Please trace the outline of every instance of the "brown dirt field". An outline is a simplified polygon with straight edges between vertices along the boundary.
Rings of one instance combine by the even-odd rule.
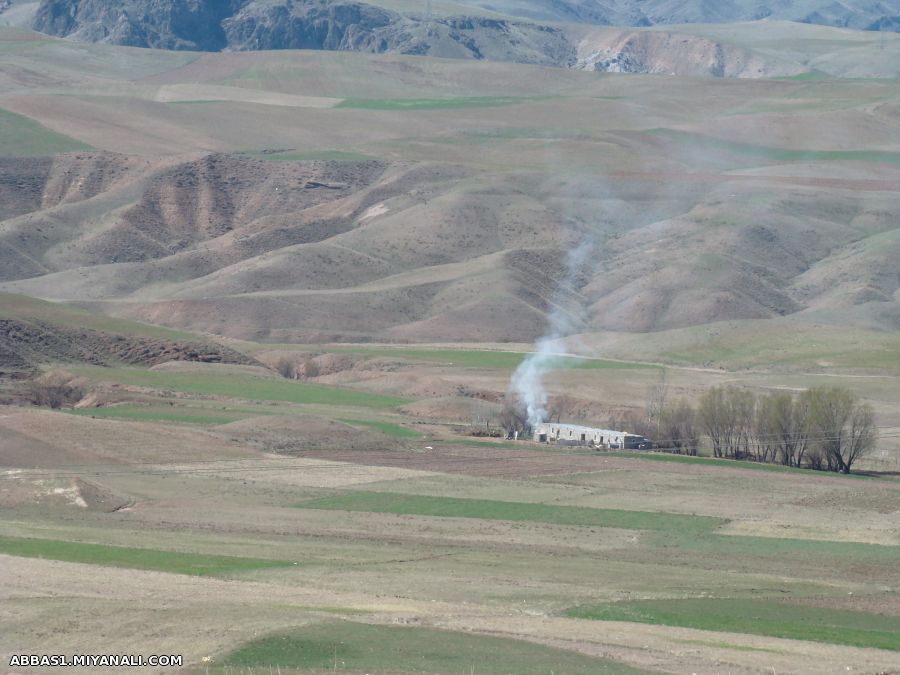
[[[533,452],[514,452],[481,447],[477,449],[459,448],[438,448],[434,450],[397,451],[391,450],[378,451],[346,452],[338,450],[327,452],[302,452],[302,456],[350,462],[364,463],[368,465],[405,467],[425,471],[476,476],[488,476],[508,479],[551,475],[568,474],[574,470],[595,471],[607,466],[600,460],[589,457],[554,457],[551,453]]]
[[[277,415],[252,418],[218,426],[213,433],[221,438],[265,451],[294,456],[304,456],[308,453],[334,450],[351,454],[369,449],[396,446],[397,442],[375,429],[360,430],[349,424],[332,419],[294,413],[290,415]]]
[[[273,456],[267,454],[266,461],[256,458],[244,461],[208,462],[201,464],[178,464],[166,465],[166,470],[176,471],[189,471],[202,470],[203,476],[219,476],[230,479],[236,475],[243,477],[242,471],[247,471],[247,480],[258,482],[300,487],[325,488],[338,488],[378,482],[427,477],[436,474],[432,472],[400,467],[374,466],[357,463],[350,464],[340,461],[327,461],[317,458]],[[313,443],[300,441],[299,445],[307,446]],[[303,424],[308,433],[316,433]]]
[[[366,620],[382,623],[430,626],[524,639],[596,655],[620,659],[633,665],[673,672],[759,672],[771,667],[783,672],[812,673],[845,673],[845,663],[869,672],[890,670],[895,657],[892,653],[812,643],[683,629],[608,622],[594,624],[517,612],[511,614],[477,606],[379,598],[377,594],[323,593],[320,589],[237,581],[225,581],[130,570],[101,569],[85,565],[1,556],[5,572],[0,613],[0,656],[6,660],[11,652],[39,653],[46,642],[47,631],[53,635],[54,651],[88,653],[131,653],[135,651],[134,632],[147,633],[140,649],[155,653],[183,653],[188,661],[196,664],[205,656],[217,654],[255,633],[292,627],[321,616],[316,607],[343,607],[367,612]],[[191,633],[190,644],[174,636]],[[16,629],[15,645],[8,640],[12,627]],[[149,627],[166,625],[164,633]],[[131,629],[121,631],[124,620]]]
[[[848,592],[846,595],[830,597],[811,597],[795,601],[799,604],[817,607],[842,609],[893,616],[900,616],[900,595],[896,592],[885,592],[874,594],[864,594]]]
[[[214,456],[221,458],[247,458],[257,455],[253,451],[211,436],[204,432],[186,428],[164,428],[157,424],[86,418],[40,410],[2,407],[0,411],[0,463],[13,468],[46,468],[61,469],[68,465],[127,465],[137,463],[164,463],[207,458]]]
[[[413,451],[380,450],[314,452],[300,455],[338,461],[345,461],[377,466],[400,466],[444,473],[509,478],[551,476],[564,477],[570,475],[623,471],[654,472],[663,471],[674,474],[739,478],[748,478],[748,470],[729,466],[729,460],[722,460],[721,466],[669,463],[662,470],[658,462],[606,457],[601,453],[574,456],[546,449],[536,444],[513,446],[498,443],[496,449],[485,446],[466,448],[442,445],[440,439],[432,442],[420,442],[423,447],[430,444],[435,446],[434,450],[417,449]],[[857,479],[803,472],[803,479],[806,484],[835,487],[844,486],[858,487]],[[796,473],[765,472],[760,479],[788,485],[795,483],[798,477]],[[878,484],[879,488],[900,493],[900,482],[883,481]],[[461,438],[457,443],[465,443]]]
[[[134,499],[126,495],[121,494],[97,481],[88,480],[81,478],[77,478],[73,481],[81,498],[85,503],[87,508],[107,513],[112,513],[124,508],[128,508],[134,505]]]

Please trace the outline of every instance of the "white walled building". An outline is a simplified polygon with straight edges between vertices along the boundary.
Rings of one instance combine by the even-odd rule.
[[[533,438],[535,441],[561,445],[578,446],[589,446],[613,449],[647,449],[652,446],[651,442],[644,437],[626,432],[613,430],[576,425],[547,422],[535,426]]]

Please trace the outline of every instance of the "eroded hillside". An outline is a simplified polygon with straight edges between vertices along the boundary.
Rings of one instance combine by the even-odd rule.
[[[269,341],[530,341],[545,332],[549,313],[564,314],[573,331],[596,335],[627,359],[627,344],[613,337],[660,332],[679,344],[737,334],[730,321],[752,322],[756,332],[769,322],[793,336],[819,331],[862,330],[871,345],[900,324],[896,267],[900,152],[896,134],[900,97],[895,82],[818,78],[745,80],[590,73],[494,62],[303,51],[197,54],[68,43],[28,33],[7,32],[0,118],[0,290],[79,303],[107,314],[215,334]],[[821,29],[809,27],[798,42],[812,59],[833,58],[837,51],[821,51]],[[645,34],[614,31],[641,56],[653,52]],[[852,35],[838,51],[875,55],[878,46]],[[772,32],[737,29],[747,45],[771,44]],[[575,250],[581,263],[574,272],[566,265]],[[693,49],[687,35],[679,48]]]
[[[767,319],[817,309],[866,308],[870,322],[897,327],[896,228],[890,217],[900,184],[875,181],[823,182],[785,177],[639,174],[573,178],[533,172],[488,176],[463,166],[375,161],[267,161],[222,153],[158,165],[104,153],[79,153],[54,160],[5,164],[3,183],[31,185],[2,225],[4,290],[84,303],[117,315],[234,337],[284,341],[389,340],[529,341],[543,333],[547,311],[563,309],[583,331],[643,331],[687,327],[734,319]],[[567,278],[565,255],[576,246],[588,246],[591,263],[576,278]]]

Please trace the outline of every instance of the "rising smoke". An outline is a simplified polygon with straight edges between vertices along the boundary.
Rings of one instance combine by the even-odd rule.
[[[544,335],[536,341],[534,351],[521,363],[511,377],[510,392],[516,402],[522,406],[527,417],[528,426],[532,428],[548,419],[547,395],[544,385],[544,377],[566,350],[566,340],[578,331],[581,323],[571,310],[569,301],[573,290],[578,287],[578,280],[584,273],[588,264],[595,259],[599,243],[597,233],[592,230],[582,234],[578,245],[567,252],[565,263],[565,274],[559,282],[551,302],[551,310],[548,314],[548,328]]]

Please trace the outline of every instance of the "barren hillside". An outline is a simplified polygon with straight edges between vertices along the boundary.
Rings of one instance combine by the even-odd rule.
[[[869,330],[895,330],[900,322],[895,250],[900,154],[896,141],[898,90],[894,82],[805,79],[747,81],[682,77],[610,76],[509,64],[301,51],[198,55],[68,43],[8,31],[0,150],[2,290],[81,304],[106,313],[181,328],[268,341],[529,341],[544,333],[548,312],[564,312],[577,332],[642,332],[697,328],[731,320],[823,322]],[[615,31],[637,58],[653,53],[652,34]],[[588,257],[576,275],[566,271],[566,259],[576,247]],[[734,29],[745,43],[756,34],[748,26]],[[812,32],[799,45],[820,44]]]

